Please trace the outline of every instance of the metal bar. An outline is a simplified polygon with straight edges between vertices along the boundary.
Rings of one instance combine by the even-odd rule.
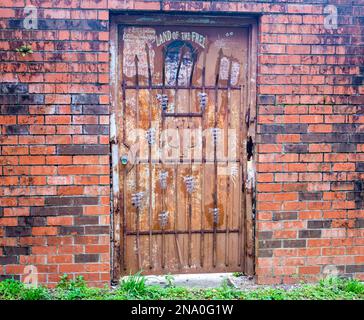
[[[141,270],[141,262],[140,241],[139,233],[140,231],[140,210],[139,206],[136,206],[136,215],[135,219],[136,233],[136,249],[137,259],[138,269]],[[139,123],[139,85],[138,64],[139,60],[137,55],[135,55],[135,67],[136,73],[135,77],[136,87],[135,101],[136,105],[136,124],[138,127]],[[139,182],[139,167],[137,162],[135,169],[136,194],[137,192],[138,194]]]
[[[181,53],[179,57],[179,59],[176,75],[175,87],[178,87],[179,77],[180,70],[182,63],[185,52],[185,46],[184,44],[181,48]]]
[[[228,201],[230,200],[230,182],[231,184],[230,171],[227,177],[227,183],[226,206],[226,212],[225,216],[226,222],[225,247],[225,266],[229,266],[229,237],[230,211],[232,207],[232,202]],[[229,145],[228,132],[231,125],[231,118],[230,116],[231,112],[230,108],[231,100],[231,89],[230,91],[231,84],[232,62],[232,56],[229,61],[229,68],[228,81],[227,86],[228,84],[227,97],[227,129],[225,132],[225,141],[227,145],[227,157],[229,154]],[[229,162],[227,162],[227,166],[229,170],[230,169],[229,164]]]
[[[200,90],[206,89],[207,90],[216,90],[215,86],[196,86],[193,85],[189,88],[193,89]],[[161,90],[163,87],[162,85],[158,85],[154,84],[156,85],[152,85],[151,89]],[[164,89],[176,89],[176,85],[166,85],[165,84]],[[178,84],[177,89],[187,89],[190,87],[187,85],[179,85]],[[240,86],[232,86],[231,85],[230,90],[236,90],[236,91],[240,90]],[[141,85],[137,88],[142,89],[149,89],[149,85]],[[221,90],[226,90],[229,88],[226,86],[220,86],[216,89]],[[128,85],[127,84],[126,89],[136,89],[136,86],[132,85]],[[162,75],[162,80],[163,78],[163,73]]]
[[[194,49],[193,53],[192,51],[192,63],[193,61],[192,65],[190,77],[189,82],[189,87],[193,86],[192,85],[193,78],[195,65],[197,60],[197,51],[198,53],[197,49]]]
[[[177,163],[181,163],[184,161],[178,158],[174,159],[170,158],[164,160],[164,163],[168,163],[172,164]],[[214,161],[208,160],[206,159],[200,160],[196,159],[198,160],[194,160],[195,165],[196,164],[200,164],[204,163],[207,164],[214,163]],[[234,161],[234,158],[222,159],[217,158],[217,162],[222,164],[225,163]],[[148,163],[148,159],[138,159],[139,161],[139,163]],[[151,162],[156,164],[161,162],[160,161],[155,159],[151,161]],[[240,160],[236,160],[235,158],[236,161],[234,162],[240,163]]]
[[[152,192],[152,165],[151,144],[148,144],[148,156],[149,178],[149,205],[148,209],[149,239],[149,247],[148,245],[149,253],[149,268],[153,270],[152,247]],[[151,86],[152,88],[152,82],[151,67],[150,60],[149,47],[146,43],[145,48],[147,57],[148,75],[148,84],[149,88],[148,95],[149,93],[148,106],[148,113],[149,129],[151,129],[151,121],[152,93]]]
[[[165,266],[165,257],[164,259],[165,253],[165,245],[164,247],[165,238],[164,233],[165,235],[164,224],[160,227],[162,228],[161,251],[162,252],[161,257],[161,266],[163,270]],[[162,76],[163,80],[162,95],[163,97],[165,90],[164,85],[165,87],[165,61],[166,55],[165,46],[163,49],[163,66],[162,64],[163,71]],[[164,210],[164,202],[165,194],[164,189],[162,189],[161,201],[162,203],[161,207],[162,209],[162,213]],[[162,132],[164,132],[164,125],[165,123],[163,115],[164,114],[164,110],[162,108],[161,131]],[[161,164],[161,169],[163,172],[164,166],[163,161]]]
[[[178,234],[178,181],[178,161],[175,165],[174,173],[175,189],[175,204],[174,221],[175,219],[174,228],[174,236],[176,249],[179,263],[179,268],[182,268],[182,256],[179,243]],[[178,96],[178,74],[176,78],[176,83],[174,87],[170,87],[170,89],[174,89],[174,97],[175,109],[177,112],[178,104],[177,106]],[[176,128],[178,133],[179,133],[179,127],[177,124]],[[165,83],[163,83],[163,86],[165,86]],[[163,118],[164,114],[163,112],[162,116]],[[164,59],[165,61],[165,56]]]
[[[148,74],[148,84],[149,90],[152,86],[152,80],[151,69],[150,58],[149,47],[147,43],[145,45],[146,54],[147,58]]]
[[[205,234],[210,234],[219,233],[223,234],[227,231],[224,229],[219,229],[217,230],[191,230],[192,235],[193,234],[201,234],[202,232]],[[186,234],[188,235],[190,231],[188,230],[177,230],[176,232],[173,230],[165,230],[164,233],[174,235],[175,233],[178,234]],[[162,230],[153,230],[152,234],[155,235],[160,235],[162,234]],[[149,232],[147,231],[140,231],[139,234],[141,236],[149,236]],[[134,231],[127,231],[127,235],[130,236],[135,236],[136,232]],[[231,228],[230,233],[238,233],[240,229],[232,229]]]
[[[123,172],[123,186],[122,201],[123,207],[121,211],[122,215],[121,219],[122,221],[123,238],[122,245],[123,249],[122,254],[122,262],[121,260],[122,267],[125,272],[126,268],[125,260],[126,248],[126,216],[127,218],[126,209],[126,200],[125,196],[127,188],[126,179],[127,173],[124,169]],[[125,146],[126,138],[126,130],[125,128],[126,124],[125,122],[126,118],[125,113],[126,115],[126,94],[125,85],[126,83],[124,78],[122,81],[122,108],[123,112],[122,116],[123,120],[122,130],[123,134],[123,142]]]
[[[175,203],[174,222],[174,236],[177,254],[180,268],[182,267],[182,256],[179,244],[178,237],[178,192],[177,193],[178,187],[178,164],[176,164],[175,167],[175,175],[174,179],[175,183],[175,193],[174,191],[175,197]]]
[[[186,204],[187,206],[188,224],[188,266],[191,267],[192,262],[191,264],[192,256],[191,258],[192,244],[192,235],[191,231],[192,227],[192,197],[190,193],[188,193],[188,203]]]
[[[206,161],[202,161],[201,180],[201,215],[200,219],[201,219],[200,223],[201,231],[200,257],[200,264],[202,268],[204,264],[204,231],[203,233],[204,225],[204,215],[203,213],[205,209],[205,200],[204,202],[205,194],[205,171]],[[204,50],[203,60],[202,77],[202,88],[203,92],[205,92],[206,78],[206,64],[207,52],[208,51]],[[206,142],[204,138],[202,136],[202,158],[206,159],[205,158],[205,152]],[[204,114],[202,117],[201,124],[202,130],[204,129],[205,121]]]
[[[163,58],[162,63],[163,63],[162,66],[162,86],[155,86],[153,87],[152,85],[152,89],[162,89],[162,93],[165,88],[166,90],[165,81],[165,65],[166,51],[166,47],[163,47],[162,52],[163,55],[162,60]]]
[[[162,256],[161,266],[164,270],[165,266],[165,226],[162,226],[162,244],[161,246]],[[162,201],[163,203],[163,199],[165,195],[164,194],[164,190],[162,190]],[[165,206],[161,207],[163,208]],[[165,209],[163,209],[161,209],[163,210]]]
[[[203,113],[202,112],[198,113],[193,113],[187,112],[189,113],[164,113],[163,115],[166,117],[202,117],[203,115]]]
[[[246,135],[245,114],[246,110],[245,99],[245,85],[242,85],[240,92],[240,126],[241,130],[240,141],[241,139],[240,148],[240,163],[239,182],[241,186],[241,192],[238,193],[239,197],[239,222],[238,245],[238,266],[244,269],[244,264],[243,257],[245,257],[246,251],[245,244],[242,243],[244,239],[245,235],[245,231],[243,227],[245,223],[245,216],[246,212],[245,207],[246,198],[245,195],[246,163],[246,154],[245,150],[244,138],[246,141]]]
[[[217,127],[218,102],[218,90],[217,90],[219,82],[220,72],[221,61],[223,53],[222,49],[220,49],[219,52],[218,60],[217,65],[217,70],[215,84],[215,99],[214,104],[215,102],[214,123],[214,129],[218,128]],[[217,172],[217,136],[215,141],[214,139],[214,175],[215,179],[214,186],[214,192],[213,196],[214,204],[213,213],[218,208],[217,189],[217,181],[218,177]],[[213,223],[214,232],[213,237],[213,267],[216,267],[217,251],[216,253],[217,247],[217,237],[216,233],[218,216],[216,219],[214,216]]]
[[[191,234],[192,226],[192,193],[188,193],[188,224],[189,234],[188,239],[189,243],[188,262],[189,268],[192,264],[192,256],[191,258],[192,252],[192,232]],[[189,86],[188,93],[188,114],[191,114],[191,89]],[[189,84],[190,82],[190,85],[192,81],[193,71],[195,63],[195,53],[193,53],[193,57],[192,55],[193,61],[192,67]],[[189,151],[190,161],[190,176],[192,176],[192,157],[191,153],[192,153],[191,147]],[[189,146],[190,148],[192,144],[191,137],[191,132],[192,131],[188,130],[190,135],[189,136]],[[187,129],[190,129],[190,122],[188,122]]]

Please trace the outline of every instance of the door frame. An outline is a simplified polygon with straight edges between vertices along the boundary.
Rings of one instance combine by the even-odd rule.
[[[223,14],[219,15],[206,13],[198,14],[187,13],[183,14],[170,13],[136,12],[129,11],[110,15],[110,87],[111,93],[110,108],[110,119],[111,175],[112,179],[110,196],[111,202],[111,272],[112,283],[118,283],[122,272],[120,263],[123,252],[120,244],[121,204],[120,198],[124,195],[120,194],[119,172],[118,128],[116,118],[116,113],[120,108],[121,103],[120,94],[119,69],[121,54],[119,54],[119,39],[118,30],[120,25],[136,26],[141,25],[185,25],[187,21],[189,25],[211,27],[218,26],[241,27],[248,28],[249,37],[248,60],[249,58],[246,92],[246,97],[243,102],[243,108],[247,137],[242,147],[254,149],[256,132],[256,97],[257,53],[258,31],[257,19],[250,15]],[[256,255],[255,236],[255,174],[256,152],[253,152],[250,160],[243,164],[243,170],[244,178],[241,192],[245,195],[244,209],[241,215],[244,222],[244,250],[243,255],[245,264],[242,268],[248,276],[255,275],[255,259]],[[248,146],[249,139],[253,144]]]

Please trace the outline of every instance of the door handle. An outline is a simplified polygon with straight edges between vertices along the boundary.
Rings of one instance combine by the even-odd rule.
[[[120,146],[120,151],[121,157],[119,158],[121,165],[124,169],[126,173],[129,173],[132,169],[134,167],[135,161],[135,156],[134,156],[132,148],[130,148],[128,144],[124,143],[121,143]]]
[[[128,161],[128,156],[126,155],[124,155],[120,157],[121,164],[123,165],[127,165]]]

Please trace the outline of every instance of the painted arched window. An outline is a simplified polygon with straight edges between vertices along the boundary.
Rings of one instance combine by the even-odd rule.
[[[193,47],[190,43],[183,41],[179,40],[175,40],[168,44],[165,49],[165,81],[167,86],[175,86],[177,77],[178,77],[178,86],[187,86],[189,83],[194,62],[195,56],[195,51]]]

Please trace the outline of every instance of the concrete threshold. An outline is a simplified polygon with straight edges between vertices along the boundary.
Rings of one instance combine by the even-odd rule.
[[[216,288],[222,286],[224,283],[233,287],[237,287],[236,282],[236,276],[233,275],[233,273],[204,273],[200,274],[184,274],[162,275],[149,275],[145,276],[147,285],[158,285],[164,287],[172,284],[176,286],[191,288]],[[250,282],[253,286],[254,281],[253,279],[246,277],[246,281]],[[128,276],[121,278],[128,278]]]

